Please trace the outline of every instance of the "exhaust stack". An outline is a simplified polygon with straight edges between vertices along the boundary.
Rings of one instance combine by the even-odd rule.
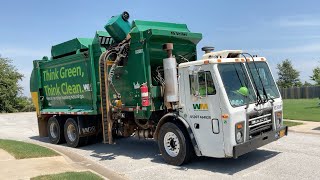
[[[173,47],[173,43],[167,43],[163,45],[163,50],[167,52],[167,58],[163,59],[164,76],[165,82],[165,101],[170,103],[179,101],[178,90],[177,70],[177,64],[176,60],[173,56],[172,53]]]

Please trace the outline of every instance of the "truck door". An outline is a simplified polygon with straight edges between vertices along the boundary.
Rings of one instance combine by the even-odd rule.
[[[219,92],[217,87],[217,83],[213,71],[213,67],[210,65],[203,65],[202,67],[198,66],[199,71],[194,71],[189,69],[185,71],[184,76],[184,84],[185,102],[182,104],[185,104],[186,111],[190,125],[195,135],[199,147],[201,151],[203,156],[220,157],[224,157],[225,155],[224,150],[222,126],[221,115]]]

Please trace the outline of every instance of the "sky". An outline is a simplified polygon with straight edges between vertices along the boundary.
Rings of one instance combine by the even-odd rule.
[[[285,59],[290,59],[295,67],[300,73],[300,80],[312,82],[309,77],[312,73],[312,69],[320,64],[320,1],[312,0],[307,1],[295,0],[288,0],[284,1],[274,0],[265,1],[247,0],[238,1],[234,0],[214,0],[181,1],[165,0],[158,1],[146,0],[127,1],[119,0],[110,1],[94,0],[89,1],[79,0],[56,0],[52,1],[36,0],[23,1],[19,0],[0,0],[0,56],[10,58],[20,73],[24,74],[24,78],[20,83],[24,89],[23,94],[29,97],[29,80],[32,69],[32,61],[50,55],[51,46],[78,37],[84,37],[93,38],[96,30],[104,30],[104,26],[111,16],[120,14],[124,11],[130,12],[130,20],[143,20],[185,23],[192,32],[199,32],[203,34],[203,38],[198,45],[198,59],[202,57],[201,46],[214,46],[216,50],[235,49],[240,49],[252,54],[266,57],[276,78],[276,65]]]

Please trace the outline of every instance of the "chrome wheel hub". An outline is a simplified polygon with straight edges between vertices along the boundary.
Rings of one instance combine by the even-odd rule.
[[[58,128],[56,124],[52,123],[50,125],[50,133],[51,137],[56,138],[58,137]]]
[[[67,130],[67,135],[69,140],[73,142],[76,140],[76,129],[74,125],[73,124],[69,124]]]
[[[172,157],[176,157],[179,153],[180,149],[180,145],[178,137],[172,132],[167,132],[164,137],[164,146],[167,153],[169,155]]]

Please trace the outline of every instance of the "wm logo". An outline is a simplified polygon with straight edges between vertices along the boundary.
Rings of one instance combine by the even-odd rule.
[[[90,84],[83,84],[83,87],[84,91],[92,91],[91,86]]]
[[[196,110],[208,110],[208,104],[193,104],[193,109]]]

